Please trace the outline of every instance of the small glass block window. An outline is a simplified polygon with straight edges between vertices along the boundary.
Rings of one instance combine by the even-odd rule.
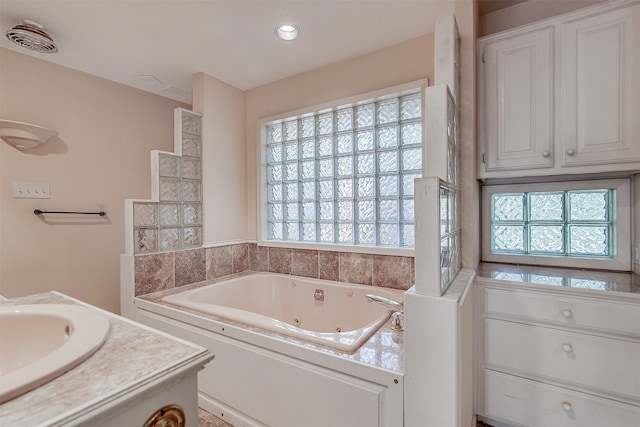
[[[421,92],[350,106],[302,117],[269,123],[264,127],[266,168],[264,172],[265,182],[266,234],[268,240],[310,242],[410,248],[414,246],[414,203],[413,182],[422,173],[422,107]]]
[[[616,190],[610,189],[542,192],[496,193],[491,195],[491,253],[554,256],[611,258],[614,252],[612,244],[613,222],[613,202]]]

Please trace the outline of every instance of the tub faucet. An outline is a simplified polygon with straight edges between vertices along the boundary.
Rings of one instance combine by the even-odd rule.
[[[389,298],[373,294],[367,294],[366,299],[370,302],[376,302],[381,304],[388,308],[392,312],[391,317],[391,327],[393,330],[402,331],[404,326],[404,307],[403,303]]]

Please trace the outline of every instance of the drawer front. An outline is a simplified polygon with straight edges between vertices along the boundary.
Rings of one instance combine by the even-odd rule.
[[[525,425],[531,427],[601,427],[605,426],[628,427],[637,427],[640,419],[640,408],[638,407],[567,390],[562,388],[536,382],[489,370],[485,370],[484,407],[483,415],[493,419],[506,422],[510,424]]]
[[[588,335],[485,318],[486,345],[485,350],[485,367],[502,370],[534,379],[557,381],[573,387],[580,387],[599,394],[619,396],[640,403],[640,343],[604,338]]]
[[[525,320],[549,322],[570,327],[586,328],[607,333],[640,336],[640,304],[571,298],[560,296],[541,295],[536,293],[487,288],[484,293],[484,307],[486,315],[504,315]]]

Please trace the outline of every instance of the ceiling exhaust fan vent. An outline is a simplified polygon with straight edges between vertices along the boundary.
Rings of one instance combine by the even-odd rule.
[[[26,49],[40,53],[54,53],[58,52],[58,48],[53,40],[45,31],[45,27],[35,21],[27,20],[22,20],[21,23],[10,29],[6,34],[7,38],[16,44]]]

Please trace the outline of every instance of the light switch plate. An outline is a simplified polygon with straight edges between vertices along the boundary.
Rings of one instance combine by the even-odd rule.
[[[13,198],[40,199],[50,199],[50,183],[41,183],[19,182],[13,182]]]

